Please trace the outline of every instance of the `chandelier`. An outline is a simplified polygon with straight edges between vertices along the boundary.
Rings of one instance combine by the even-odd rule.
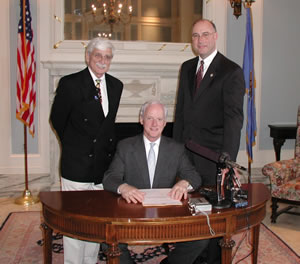
[[[125,0],[121,1],[121,0],[117,1],[113,0],[97,0],[97,3],[92,5],[91,7],[92,9],[92,13],[97,23],[102,24],[100,23],[105,23],[110,26],[110,32],[112,35],[114,25],[121,23],[125,25],[131,22],[132,14],[133,9],[131,4],[131,0]]]
[[[255,0],[243,0],[245,1],[239,0],[229,0],[230,2],[230,4],[233,9],[233,14],[238,20],[238,18],[242,13],[242,3],[243,3],[245,8],[249,8],[254,1],[255,3]]]

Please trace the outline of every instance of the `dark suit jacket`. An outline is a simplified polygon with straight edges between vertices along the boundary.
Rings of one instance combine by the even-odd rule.
[[[245,91],[245,85],[242,68],[218,52],[209,67],[196,94],[195,93],[195,77],[196,69],[199,57],[196,57],[183,63],[181,68],[173,132],[173,136],[175,140],[186,143],[189,139],[216,152],[226,152],[230,154],[231,160],[235,160],[239,149],[241,128],[243,124],[243,103]],[[199,156],[191,152],[189,154],[198,171],[202,177],[204,185],[215,185],[216,163]]]
[[[61,176],[72,181],[101,183],[103,178],[104,173],[107,169],[110,163],[115,150],[116,141],[114,127],[115,120],[123,87],[123,83],[109,74],[105,74],[109,105],[109,111],[106,117],[105,117],[99,101],[95,99],[96,92],[94,83],[88,68],[78,72],[61,78],[56,93],[52,107],[50,118],[53,126],[56,131],[61,143],[62,150],[61,161]]]
[[[125,139],[119,142],[117,147],[117,151],[111,164],[108,170],[105,174],[103,181],[104,188],[116,193],[119,186],[124,183],[134,186],[139,189],[150,189],[150,184],[145,147],[142,134],[133,137]],[[187,180],[196,190],[201,184],[201,178],[186,156],[184,146],[167,137],[162,136],[161,139],[152,188],[171,188],[176,182],[176,177]]]
[[[202,81],[198,92],[194,95],[195,79],[195,73],[199,57],[196,57],[183,63],[181,70],[174,124],[173,136],[177,141],[184,142],[190,139],[201,145],[216,151],[224,152],[228,152],[233,160],[235,160],[239,149],[240,141],[240,134],[243,123],[243,100],[245,92],[245,84],[242,69],[235,63],[231,61],[218,52],[207,71]]]

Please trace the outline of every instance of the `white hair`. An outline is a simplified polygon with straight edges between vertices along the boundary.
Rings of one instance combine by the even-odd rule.
[[[109,40],[104,38],[97,37],[89,41],[89,43],[86,49],[89,55],[90,54],[92,53],[94,49],[98,49],[104,51],[107,49],[110,49],[112,53],[112,56],[114,56],[115,47],[113,45]]]
[[[165,105],[158,100],[150,100],[146,102],[141,106],[140,113],[140,118],[144,119],[143,118],[147,108],[151,105],[153,105],[157,104],[162,106],[164,110],[164,116],[166,120],[167,118],[168,111]]]

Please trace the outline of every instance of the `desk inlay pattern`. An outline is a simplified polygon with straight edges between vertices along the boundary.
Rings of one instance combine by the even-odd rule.
[[[266,214],[266,210],[265,206],[261,206],[254,211],[248,214],[247,213],[242,215],[237,216],[237,220],[236,225],[237,223],[237,229],[240,230],[244,227],[246,228],[249,226],[253,225],[258,224],[261,222],[260,219],[263,219]]]
[[[104,241],[106,232],[106,222],[90,221],[88,225],[83,221],[71,215],[67,216],[59,216],[50,210],[46,210],[43,207],[43,215],[45,219],[53,219],[52,224],[53,229],[60,230],[61,233],[71,236],[76,238],[85,240],[86,239],[93,241]],[[95,239],[95,235],[97,235],[97,239]],[[73,231],[76,230],[76,232]]]
[[[197,218],[192,221],[185,221],[182,224],[182,220],[174,221],[170,220],[160,224],[159,223],[153,224],[144,224],[132,222],[128,225],[123,223],[113,223],[113,228],[117,234],[117,238],[119,242],[125,242],[131,244],[160,243],[182,241],[194,240],[206,237],[211,237],[208,226],[206,224],[206,216],[199,219]]]

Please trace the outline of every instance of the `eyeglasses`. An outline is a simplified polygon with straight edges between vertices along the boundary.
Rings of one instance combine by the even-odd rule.
[[[108,55],[104,55],[103,57],[103,55],[99,53],[95,53],[94,56],[95,58],[100,60],[103,61],[101,60],[107,61],[111,61],[113,57],[114,56]]]
[[[217,32],[203,32],[202,34],[194,33],[192,34],[192,38],[194,39],[198,39],[202,37],[202,38],[207,39],[213,34]]]

